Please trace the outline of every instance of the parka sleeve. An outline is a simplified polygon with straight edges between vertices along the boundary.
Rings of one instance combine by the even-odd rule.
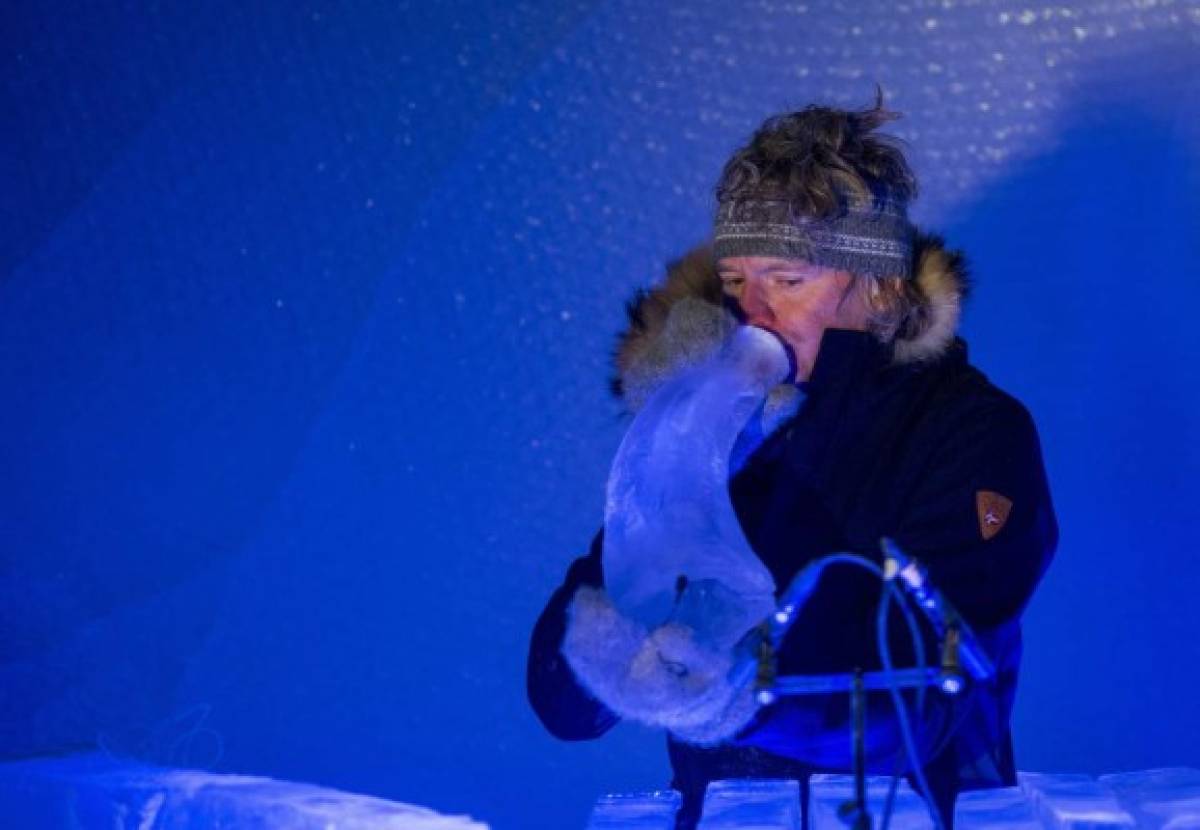
[[[1025,407],[1005,395],[962,413],[946,426],[917,485],[909,493],[895,533],[895,542],[926,565],[931,579],[972,626],[986,629],[1016,618],[1025,607],[1057,547],[1058,533],[1036,428]]]
[[[562,740],[587,740],[601,736],[618,722],[619,717],[592,696],[578,681],[561,653],[561,647],[567,624],[567,610],[579,586],[604,587],[601,563],[602,535],[598,534],[588,554],[572,562],[562,585],[555,591],[535,624],[530,643],[527,665],[527,695],[534,711],[549,732]]]

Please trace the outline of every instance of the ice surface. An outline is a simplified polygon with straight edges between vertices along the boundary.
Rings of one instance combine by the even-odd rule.
[[[594,808],[587,830],[672,830],[675,822],[675,816],[681,803],[681,794],[674,790],[666,790],[641,793],[604,795],[598,800]]]
[[[1131,828],[1142,830],[1200,830],[1200,768],[1163,768],[1101,776],[1099,780],[1083,774],[1019,773],[1020,787],[972,791],[958,796],[955,813],[955,830],[1035,830]],[[699,830],[787,830],[800,827],[798,781],[732,779],[712,782],[707,790]],[[588,830],[616,828],[671,828],[666,822],[678,803],[677,792],[602,797]],[[811,777],[810,830],[843,830],[847,825],[838,814],[839,808],[853,798],[853,779],[850,775],[816,774]],[[934,825],[922,799],[903,780],[898,786],[890,826],[899,830],[927,830]],[[875,826],[879,824],[890,779],[883,776],[867,776],[868,807]],[[608,823],[596,823],[596,816],[609,803]]]
[[[810,816],[813,830],[836,830],[847,826],[838,815],[839,808],[854,798],[854,780],[852,776],[839,774],[816,774],[811,777]],[[902,780],[897,787],[889,826],[898,830],[932,830],[933,823],[924,801]],[[868,809],[875,823],[881,818],[891,779],[885,776],[868,776],[866,780]]]
[[[1116,795],[1120,802],[1134,817],[1139,828],[1150,830],[1179,830],[1200,828],[1200,770],[1192,768],[1163,768],[1101,776],[1099,781]]]
[[[1106,828],[1131,828],[1135,826],[1134,819],[1122,807],[1113,793],[1094,778],[1083,774],[1019,773],[1020,784],[1029,796],[1036,812],[1045,827],[1063,830],[1086,830]]]
[[[615,458],[609,480],[603,556],[606,586],[614,604],[623,614],[653,629],[671,619],[694,629],[699,640],[718,649],[730,646],[774,609],[774,581],[745,538],[728,496],[729,458],[738,435],[771,388],[787,377],[787,355],[776,337],[758,328],[740,327],[717,354],[696,368],[686,369],[663,384],[646,403],[629,428]]]
[[[1024,790],[1017,787],[970,791],[959,795],[955,809],[955,830],[1040,830],[1042,824],[1035,816],[1033,806]]]
[[[213,774],[200,771],[167,769],[117,761],[101,755],[81,755],[14,762],[0,765],[0,811],[5,827],[38,828],[63,827],[114,830],[207,830],[216,827],[235,827],[241,830],[488,830],[486,825],[462,816],[444,816],[426,808],[314,786],[251,776]]]
[[[801,813],[799,783],[794,780],[750,779],[730,779],[710,782],[706,790],[699,830],[787,830],[800,830]]]

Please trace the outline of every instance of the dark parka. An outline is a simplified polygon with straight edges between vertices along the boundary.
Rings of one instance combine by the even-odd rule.
[[[960,256],[946,251],[935,237],[919,237],[913,270],[932,322],[920,338],[884,344],[868,333],[827,330],[799,411],[768,437],[730,483],[731,499],[746,536],[782,590],[803,565],[828,553],[850,551],[879,560],[878,540],[886,535],[926,565],[931,578],[979,634],[998,669],[998,677],[952,703],[932,692],[919,731],[927,779],[946,818],[959,790],[1016,783],[1009,724],[1021,647],[1019,617],[1056,548],[1057,531],[1035,426],[1025,408],[968,363],[966,344],[955,336],[966,281]],[[694,824],[707,781],[732,777],[786,777],[804,780],[814,770],[846,771],[848,702],[845,695],[787,699],[764,709],[733,740],[716,747],[696,747],[668,737],[675,787],[685,794],[678,827]],[[874,622],[880,591],[876,578],[853,570],[830,569],[785,641],[778,660],[781,674],[815,674],[879,668]],[[528,660],[528,694],[534,709],[551,734],[568,741],[595,738],[610,729],[619,718],[581,686],[560,653],[571,601],[579,585],[603,586],[600,538],[588,554],[574,562],[535,625]],[[707,251],[700,250],[673,266],[663,287],[638,298],[617,355],[618,383],[637,374],[647,360],[661,360],[661,338],[674,304],[688,297],[720,306],[720,286]],[[892,772],[899,747],[886,698],[871,699],[868,718],[886,733],[871,753],[874,772]],[[901,617],[895,619],[890,640],[896,665],[911,665],[914,655]]]

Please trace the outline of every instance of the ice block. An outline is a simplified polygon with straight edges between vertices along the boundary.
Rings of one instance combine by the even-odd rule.
[[[598,799],[586,830],[673,830],[675,823],[675,816],[681,803],[681,794],[674,790],[660,790],[638,793],[605,795]]]
[[[845,830],[846,824],[838,815],[839,807],[854,799],[854,776],[839,774],[816,774],[811,777],[810,819],[813,830]],[[924,802],[909,786],[904,780],[897,787],[889,827],[895,830],[932,830],[933,823]],[[885,776],[867,776],[866,781],[866,792],[868,808],[874,824],[879,822],[892,778]]]
[[[1121,804],[1133,815],[1138,827],[1147,830],[1200,830],[1200,768],[1162,768],[1105,775],[1098,780],[1116,795]]]
[[[216,774],[200,771],[162,768],[114,759],[98,753],[0,763],[0,813],[6,827],[37,828],[71,827],[80,830],[209,830],[216,827],[235,827],[241,830],[485,830],[488,826],[464,816],[447,816],[422,807],[310,785],[254,776]]]
[[[969,791],[958,795],[955,810],[955,830],[1024,830],[1040,830],[1043,826],[1036,816],[1033,805],[1026,793],[1019,787],[1011,787]]]
[[[770,779],[731,779],[710,782],[706,790],[699,830],[801,830],[801,812],[799,782],[794,780]]]
[[[1018,781],[1029,797],[1039,818],[1045,827],[1054,830],[1110,830],[1114,828],[1132,828],[1136,826],[1133,818],[1119,803],[1115,795],[1094,778],[1084,774],[1055,774],[1022,772]]]

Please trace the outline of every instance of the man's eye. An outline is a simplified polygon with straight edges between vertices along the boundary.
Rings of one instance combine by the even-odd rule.
[[[744,278],[730,277],[726,278],[721,278],[722,288],[727,292],[740,290],[745,281]]]
[[[785,276],[777,279],[778,283],[786,287],[796,287],[801,285],[805,282],[805,278],[800,276]]]

